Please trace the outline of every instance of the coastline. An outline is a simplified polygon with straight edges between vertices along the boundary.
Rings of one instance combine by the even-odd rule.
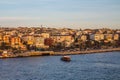
[[[62,51],[58,52],[50,51],[31,51],[23,53],[13,54],[0,56],[0,59],[7,58],[14,58],[23,57],[27,57],[40,56],[58,56],[62,55],[60,56],[65,55],[76,55],[83,54],[87,54],[100,53],[107,52],[120,51],[120,48],[113,48],[109,49],[99,49],[93,50],[79,51]]]
[[[64,51],[66,52],[55,52],[55,55],[76,55],[83,54],[87,54],[100,53],[107,52],[120,51],[120,48],[114,48],[110,49],[103,49],[91,50],[81,51],[69,52]]]

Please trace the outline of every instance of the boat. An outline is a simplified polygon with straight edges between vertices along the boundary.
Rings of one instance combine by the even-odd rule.
[[[70,56],[65,56],[61,57],[61,60],[64,61],[68,62],[72,60],[71,59]]]

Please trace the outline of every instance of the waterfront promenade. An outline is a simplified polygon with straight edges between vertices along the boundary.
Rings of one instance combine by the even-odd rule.
[[[89,54],[96,53],[109,52],[116,51],[120,51],[120,48],[114,48],[110,49],[103,49],[91,50],[79,51],[74,51],[66,52],[68,51],[60,52],[55,52],[54,55],[71,55],[84,54]]]
[[[22,57],[26,57],[39,56],[48,56],[52,55],[56,56],[63,55],[71,55],[84,54],[98,53],[106,52],[119,51],[120,51],[120,48],[113,48],[109,49],[98,49],[94,50],[96,49],[92,50],[78,51],[62,51],[58,52],[50,51],[30,51],[23,53],[11,54],[7,54],[0,56],[0,58],[11,58]]]

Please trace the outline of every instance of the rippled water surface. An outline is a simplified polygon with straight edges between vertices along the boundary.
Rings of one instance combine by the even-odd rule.
[[[91,54],[77,55],[71,55],[72,62],[64,62],[60,60],[61,56],[50,56],[38,57],[20,58],[4,59],[0,59],[0,80],[120,80],[120,52],[110,52],[106,53]]]

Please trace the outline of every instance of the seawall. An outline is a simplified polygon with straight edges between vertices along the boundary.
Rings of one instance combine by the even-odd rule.
[[[55,52],[54,56],[55,55],[72,55],[83,54],[87,54],[98,53],[107,52],[120,51],[120,48],[114,48],[110,49],[103,49],[91,50],[81,51],[77,51],[73,52],[75,51],[71,52],[73,51],[67,52],[68,51],[60,52]]]
[[[101,49],[93,50],[79,51],[68,51],[70,52],[66,51],[59,52],[49,51],[31,51],[33,52],[30,51],[23,53],[12,54],[8,54],[0,56],[0,58],[13,58],[22,57],[26,57],[39,56],[48,56],[52,55],[56,56],[63,55],[71,55],[84,54],[98,53],[106,52],[119,51],[120,51],[120,48],[114,48],[110,49]]]

